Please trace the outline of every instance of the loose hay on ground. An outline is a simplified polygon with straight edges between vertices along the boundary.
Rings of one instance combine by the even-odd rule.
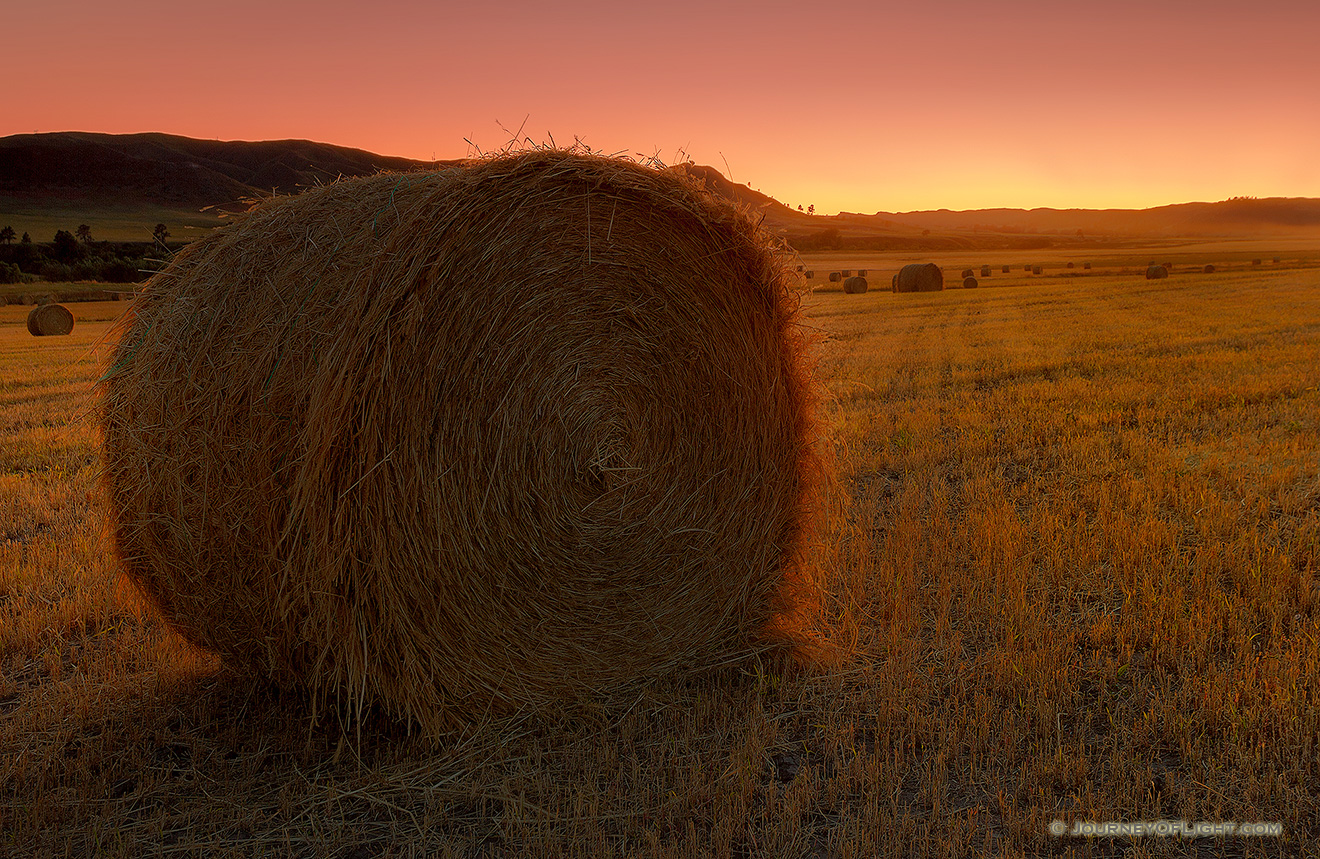
[[[662,673],[724,663],[755,651],[812,605],[812,584],[803,562],[816,476],[814,394],[791,272],[766,232],[677,172],[566,152],[538,151],[478,162],[456,170],[354,179],[267,203],[236,224],[193,244],[144,286],[118,329],[121,338],[103,384],[104,472],[115,548],[129,576],[181,634],[239,667],[356,711],[373,701],[429,730],[443,731],[498,712],[581,696]]]

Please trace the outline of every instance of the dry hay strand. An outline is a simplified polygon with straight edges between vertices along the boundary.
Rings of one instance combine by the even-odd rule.
[[[61,336],[70,334],[74,326],[74,316],[64,305],[50,303],[35,306],[29,313],[27,319],[27,329],[32,336]]]
[[[842,279],[839,272],[835,271],[829,273],[829,282],[833,283],[838,282]]]
[[[980,271],[981,277],[991,277],[991,267],[988,265],[982,265]]]
[[[904,266],[895,277],[894,286],[894,292],[913,292],[940,291],[944,289],[942,270],[935,263],[918,264],[914,263]]]
[[[1034,275],[1038,275],[1042,273],[1042,266],[1033,266],[1030,272]]]
[[[1216,271],[1216,267],[1212,264],[1206,264],[1203,268],[1203,273],[1213,273]]]
[[[1168,269],[1162,265],[1149,265],[1146,271],[1146,279],[1160,279],[1168,277]]]
[[[120,338],[102,386],[103,469],[113,546],[129,577],[181,634],[238,668],[304,691],[315,710],[329,702],[352,715],[372,703],[438,734],[496,713],[595,696],[655,676],[727,663],[809,634],[819,593],[805,558],[823,468],[816,454],[816,398],[793,276],[780,245],[749,218],[679,174],[597,156],[540,149],[476,162],[449,171],[355,178],[265,203],[237,223],[188,246],[142,288],[116,330]]]
[[[867,280],[861,276],[850,276],[844,282],[844,292],[847,294],[858,294],[867,292],[868,286]]]
[[[978,286],[977,278],[970,276],[964,278],[962,285],[965,289],[977,288]]]
[[[966,278],[974,276],[974,271],[969,268],[963,270],[959,277]]]

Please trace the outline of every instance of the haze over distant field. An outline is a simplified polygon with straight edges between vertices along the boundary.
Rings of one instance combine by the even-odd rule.
[[[934,0],[922,4],[776,2],[624,4],[614,2],[463,4],[416,2],[232,2],[197,5],[131,0],[111,4],[75,1],[54,7],[30,2],[5,11],[10,93],[0,134],[73,130],[118,133],[156,131],[218,139],[306,138],[416,159],[455,158],[504,146],[518,129],[535,142],[583,140],[593,148],[709,163],[793,206],[814,204],[818,212],[993,207],[1140,207],[1239,196],[1320,196],[1320,112],[1317,108],[1320,57],[1311,44],[1320,25],[1320,6],[1310,0],[1264,0],[1250,4],[1217,0],[1132,0],[1087,4],[1040,0]]]

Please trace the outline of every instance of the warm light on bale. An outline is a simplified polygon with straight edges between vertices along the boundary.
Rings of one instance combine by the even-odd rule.
[[[978,287],[978,280],[974,277],[970,276],[963,279],[963,288],[969,289]]]
[[[74,318],[71,312],[63,305],[51,303],[35,306],[29,313],[27,319],[27,327],[30,334],[34,336],[61,336],[70,334],[74,326]]]
[[[816,484],[814,400],[793,274],[770,234],[678,172],[560,151],[536,151],[481,161],[454,170],[353,179],[267,202],[244,219],[187,247],[141,289],[116,330],[120,339],[102,386],[103,456],[114,546],[127,574],[177,631],[235,666],[356,713],[372,701],[428,730],[443,731],[544,702],[581,699],[649,677],[726,663],[796,635],[817,594],[803,560]]]
[[[1162,265],[1150,265],[1146,271],[1146,279],[1160,279],[1168,277],[1168,270]]]
[[[868,286],[868,282],[864,277],[858,276],[854,276],[847,278],[844,282],[844,291],[848,294],[858,294],[867,292]]]
[[[895,292],[913,292],[940,291],[944,289],[942,270],[935,263],[918,264],[914,263],[904,266],[896,275],[894,288]]]

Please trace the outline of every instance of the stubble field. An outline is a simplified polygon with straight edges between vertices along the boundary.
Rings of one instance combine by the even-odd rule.
[[[805,296],[807,323],[817,328],[829,439],[840,467],[816,560],[829,581],[834,640],[851,655],[835,670],[796,670],[772,663],[657,685],[592,709],[524,715],[433,746],[376,717],[346,736],[334,719],[313,726],[292,701],[188,648],[137,602],[103,552],[96,487],[95,382],[101,371],[96,343],[123,304],[73,304],[78,326],[69,338],[30,338],[22,324],[28,307],[0,307],[0,854],[140,856],[157,854],[354,856],[467,855],[850,856],[1303,856],[1320,832],[1317,678],[1320,674],[1320,390],[1320,272],[1301,259],[1255,270],[1247,259],[1214,276],[1185,271],[1160,282],[1113,270],[1090,277],[993,275],[983,288],[914,295],[817,293]],[[1281,836],[1090,838],[1050,835],[1050,823],[1163,820],[1281,824]],[[888,285],[889,259],[805,258],[817,272],[871,265]]]

